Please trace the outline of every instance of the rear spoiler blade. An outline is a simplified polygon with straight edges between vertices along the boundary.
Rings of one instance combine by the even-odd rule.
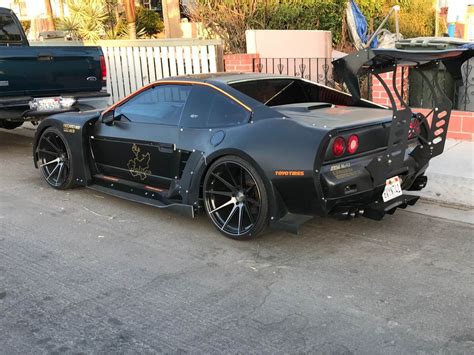
[[[358,51],[336,60],[332,62],[333,64],[336,78],[343,81],[346,85],[354,100],[359,101],[361,97],[358,76],[371,73],[377,74],[392,71],[394,66],[399,66],[418,67],[431,65],[440,61],[445,65],[447,70],[456,81],[462,79],[461,66],[463,62],[474,56],[474,50],[467,48],[455,48],[457,49],[439,50],[410,50],[388,49],[367,49]]]
[[[372,177],[374,186],[379,186],[385,183],[387,178],[397,175],[404,165],[404,159],[408,144],[408,136],[415,133],[411,125],[412,120],[415,116],[397,86],[397,70],[398,66],[421,67],[428,67],[442,62],[450,74],[457,80],[462,79],[461,66],[463,62],[474,56],[474,50],[470,48],[458,48],[445,50],[409,50],[387,49],[367,49],[356,52],[333,62],[336,77],[343,80],[356,102],[360,100],[360,88],[357,76],[370,73],[375,76],[384,88],[391,102],[392,120],[387,148],[366,166]],[[429,121],[429,129],[426,136],[416,134],[421,142],[410,154],[415,160],[420,168],[426,166],[431,158],[441,154],[444,150],[452,107],[452,102],[445,94],[436,78],[436,71],[434,80],[429,80],[424,71],[419,71],[423,81],[431,92],[433,100],[433,109],[427,114],[417,113],[416,116],[421,123]],[[391,83],[385,81],[379,74],[391,71],[392,75]]]

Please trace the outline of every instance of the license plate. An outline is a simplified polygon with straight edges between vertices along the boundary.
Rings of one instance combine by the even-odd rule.
[[[384,191],[382,195],[382,198],[384,202],[390,201],[391,200],[397,197],[402,195],[401,181],[399,177],[397,176],[386,180],[386,183]]]
[[[38,98],[33,100],[34,108],[38,111],[51,111],[60,110],[61,108],[61,101],[60,97],[52,97],[48,98]]]

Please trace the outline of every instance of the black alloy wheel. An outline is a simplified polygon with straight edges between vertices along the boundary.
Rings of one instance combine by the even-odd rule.
[[[71,155],[70,150],[64,137],[60,131],[55,128],[47,128],[42,134],[39,140],[36,150],[36,154],[38,166],[42,173],[44,178],[49,185],[57,189],[66,189],[72,186],[72,172]]]
[[[217,229],[227,236],[236,239],[248,239],[255,236],[264,230],[268,223],[268,199],[265,186],[257,171],[246,161],[236,156],[227,156],[219,159],[210,166],[205,178],[203,195],[206,212]]]

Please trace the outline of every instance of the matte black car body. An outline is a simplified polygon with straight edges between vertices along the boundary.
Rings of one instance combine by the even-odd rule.
[[[299,78],[254,74],[214,74],[187,76],[161,80],[146,87],[103,112],[66,113],[53,116],[43,121],[37,129],[34,150],[35,164],[38,168],[38,145],[44,131],[54,126],[64,136],[71,151],[70,170],[75,185],[88,187],[138,202],[173,209],[191,217],[203,207],[203,180],[210,165],[223,156],[237,156],[249,163],[262,179],[268,196],[270,225],[297,233],[299,225],[314,216],[336,215],[343,218],[360,214],[380,220],[385,213],[393,213],[396,208],[414,204],[418,197],[405,194],[384,204],[381,198],[387,177],[401,176],[403,190],[419,190],[426,185],[425,171],[429,160],[443,151],[451,107],[449,101],[441,96],[433,113],[435,122],[442,113],[444,131],[438,134],[425,123],[426,117],[413,114],[408,106],[402,102],[402,108],[392,110],[360,98],[354,77],[362,70],[370,70],[375,74],[396,68],[396,64],[403,61],[409,65],[429,65],[434,59],[463,60],[469,58],[468,51],[458,50],[419,54],[402,51],[366,50],[345,58],[334,64],[353,96]],[[183,116],[191,111],[183,107],[178,126],[136,124],[116,115],[117,110],[137,94],[161,85],[188,85],[208,88],[232,100],[249,114],[247,121],[233,126],[192,128],[183,123]],[[278,105],[266,105],[251,97],[252,89],[261,94],[265,90],[255,89],[273,80],[288,81],[290,89],[301,88],[302,97],[295,95]],[[331,145],[335,137],[346,137],[356,133],[360,142],[358,153],[351,155],[333,156]],[[421,134],[410,135],[410,123],[417,118],[425,127]],[[195,105],[208,105],[205,99]]]

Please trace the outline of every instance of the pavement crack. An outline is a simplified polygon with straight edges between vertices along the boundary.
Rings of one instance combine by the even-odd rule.
[[[455,144],[448,148],[445,148],[445,152],[452,150],[454,148],[462,143],[462,141],[457,141]]]

